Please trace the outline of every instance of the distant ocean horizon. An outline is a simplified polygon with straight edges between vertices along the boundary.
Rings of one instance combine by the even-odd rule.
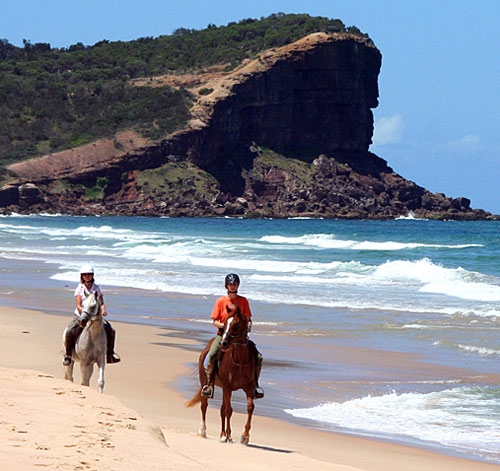
[[[155,325],[168,329],[169,335],[190,336],[203,344],[215,333],[209,318],[214,299],[224,293],[224,276],[235,271],[242,279],[240,293],[249,298],[254,320],[252,337],[265,357],[261,382],[267,397],[256,402],[256,413],[319,429],[382,439],[493,463],[500,464],[500,221],[431,221],[403,218],[392,221],[352,221],[309,219],[277,219],[183,218],[32,216],[0,216],[0,305],[37,309],[70,317],[74,306],[73,293],[82,263],[94,264],[97,282],[104,291],[110,320]],[[196,377],[179,378],[177,386],[189,398],[197,388]]]

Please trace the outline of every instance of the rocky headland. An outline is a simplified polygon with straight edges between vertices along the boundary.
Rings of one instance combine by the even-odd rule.
[[[378,104],[378,77],[381,65],[381,53],[369,39],[346,33],[315,33],[284,47],[266,51],[228,72],[223,65],[183,75],[156,77],[130,81],[130,87],[175,87],[189,90],[193,98],[190,119],[183,128],[154,143],[131,130],[76,148],[13,164],[8,168],[14,178],[0,189],[0,211],[26,213],[44,212],[70,214],[109,214],[165,216],[314,217],[356,219],[390,219],[411,214],[421,218],[466,220],[495,219],[490,213],[470,207],[470,200],[464,197],[450,198],[441,193],[433,193],[395,173],[385,160],[368,151],[373,137],[373,110]]]

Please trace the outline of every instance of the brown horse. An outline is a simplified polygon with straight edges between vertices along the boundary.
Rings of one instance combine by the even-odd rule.
[[[232,432],[230,422],[233,410],[231,404],[231,398],[232,392],[242,388],[247,398],[247,419],[240,443],[247,445],[249,443],[251,423],[254,407],[254,393],[256,386],[256,371],[257,363],[256,346],[247,338],[248,328],[248,319],[237,309],[236,313],[226,321],[219,350],[223,353],[215,373],[215,385],[221,387],[223,392],[222,404],[220,409],[221,423],[220,441],[232,443]],[[187,407],[192,407],[200,403],[202,419],[198,434],[206,438],[206,412],[208,405],[208,399],[201,394],[202,386],[208,383],[204,363],[214,339],[212,339],[200,354],[198,366],[200,387],[194,397],[187,403]]]

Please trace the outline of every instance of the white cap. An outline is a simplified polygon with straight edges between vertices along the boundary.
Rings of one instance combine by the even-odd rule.
[[[94,273],[94,268],[92,265],[88,264],[84,264],[81,268],[80,270],[80,274],[89,273]]]

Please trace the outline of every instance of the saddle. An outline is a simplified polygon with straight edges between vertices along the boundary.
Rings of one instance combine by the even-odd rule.
[[[209,378],[209,380],[214,378],[216,373],[218,373],[220,364],[225,354],[226,353],[219,348],[216,355],[214,363],[214,369],[212,373],[211,378]],[[258,352],[257,348],[255,344],[252,340],[248,340],[247,342],[249,350],[250,355],[249,356],[250,359],[253,358],[257,359],[258,353]]]

